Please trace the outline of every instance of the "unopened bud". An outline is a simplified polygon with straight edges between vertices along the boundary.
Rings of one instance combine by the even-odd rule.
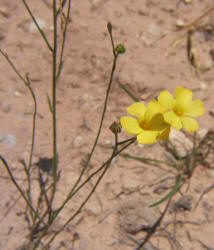
[[[124,45],[121,44],[117,45],[116,50],[116,51],[118,54],[122,54],[125,53],[125,49]]]
[[[109,33],[111,34],[112,32],[112,24],[109,22],[108,21],[107,28]]]
[[[116,122],[113,122],[110,127],[110,130],[115,134],[122,132],[121,131],[121,124]]]

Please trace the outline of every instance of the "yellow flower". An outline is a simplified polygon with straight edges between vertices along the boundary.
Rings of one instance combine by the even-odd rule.
[[[197,122],[194,118],[188,116],[199,116],[203,114],[205,110],[202,101],[198,99],[192,100],[193,95],[192,91],[186,88],[180,86],[178,87],[177,87],[175,92],[174,97],[166,90],[161,91],[161,92],[158,98],[158,102],[165,107],[169,109],[164,115],[164,119],[167,123],[171,125],[176,129],[181,129],[183,125],[186,130],[186,131],[191,132],[196,131],[199,127],[198,123]]]
[[[149,103],[147,108],[143,103],[139,102],[134,103],[127,108],[127,112],[132,115],[137,117],[137,119],[134,118],[129,116],[123,116],[120,120],[122,128],[124,128],[126,132],[132,134],[136,134],[137,136],[138,143],[143,144],[147,144],[156,142],[157,139],[168,139],[170,128],[170,126],[164,121],[163,114],[161,114],[167,110],[161,106],[156,100],[154,100],[150,102]]]

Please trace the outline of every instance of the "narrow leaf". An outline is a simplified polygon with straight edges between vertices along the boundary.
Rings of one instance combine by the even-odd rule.
[[[180,174],[178,181],[174,188],[163,198],[157,202],[154,203],[150,205],[150,207],[154,207],[160,204],[168,199],[175,194],[175,193],[179,188],[182,181],[183,175],[184,174]]]
[[[52,114],[53,112],[53,106],[52,106],[50,98],[48,94],[46,94],[49,107],[49,108],[51,112]]]
[[[135,102],[139,102],[138,98],[135,97],[122,83],[118,81],[119,86],[132,98]]]
[[[135,160],[146,163],[151,162],[158,163],[162,163],[167,165],[172,166],[172,164],[166,161],[159,160],[148,158],[139,157],[133,156],[129,154],[122,154],[123,157],[126,158],[134,159]]]

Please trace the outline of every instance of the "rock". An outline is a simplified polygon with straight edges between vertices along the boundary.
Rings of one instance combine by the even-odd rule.
[[[207,176],[211,178],[214,178],[214,169],[208,169],[207,172]]]
[[[194,190],[195,192],[200,194],[204,188],[204,187],[203,183],[198,183],[194,188]]]
[[[214,209],[213,205],[209,202],[207,201],[203,201],[202,204],[203,209],[203,213],[208,222],[212,222],[214,218]]]
[[[172,5],[167,5],[163,7],[163,11],[164,10],[168,12],[174,12],[175,11],[175,7]]]
[[[14,94],[16,97],[20,97],[21,95],[21,94],[17,89],[16,91],[15,89]]]
[[[211,109],[209,112],[210,115],[214,117],[214,109]]]
[[[197,91],[195,91],[194,97],[197,99],[201,99],[203,101],[209,98],[210,96],[210,95],[209,91],[201,90],[201,89]]]
[[[0,142],[3,142],[4,140],[4,135],[0,134]]]
[[[177,19],[176,22],[176,27],[181,28],[183,28],[186,24],[183,20],[179,19]]]
[[[185,136],[185,134],[180,131],[173,129],[171,129],[171,134],[170,132],[169,139],[170,139],[172,143],[175,147],[178,153],[181,157],[185,157],[187,154],[187,152],[193,148],[193,142]]]
[[[175,211],[184,210],[184,211],[186,210],[191,211],[192,206],[192,202],[193,198],[191,195],[187,195],[183,196],[177,200],[171,205],[171,209],[170,210],[171,212]]]
[[[211,85],[205,82],[201,82],[200,85],[200,89],[204,91],[208,90],[210,86]]]
[[[122,182],[122,187],[127,190],[131,191],[134,190],[139,187],[140,183],[135,180],[132,178],[129,177],[131,176],[126,175],[124,177],[123,175]]]
[[[201,129],[200,128],[197,132],[197,137],[198,135],[199,139],[202,139],[204,136],[205,138],[205,136],[208,132],[209,130],[205,128]]]
[[[159,211],[157,207],[148,207],[154,202],[149,197],[146,197],[142,198],[133,198],[123,201],[118,209],[119,223],[122,229],[129,233],[133,233],[134,234],[141,230],[151,228],[158,219],[160,215]]]
[[[73,144],[74,147],[80,147],[82,144],[82,136],[79,135],[75,137],[72,144]]]
[[[184,0],[185,3],[188,4],[192,3],[192,0]]]
[[[7,7],[6,6],[2,6],[1,8],[0,6],[0,13],[3,17],[7,18],[10,17],[9,11]]]
[[[211,60],[207,60],[207,61],[201,63],[199,66],[200,71],[205,72],[211,69],[212,69],[213,65],[213,62]]]
[[[160,33],[160,29],[158,25],[154,23],[150,24],[148,28],[148,32],[153,36],[158,36]]]
[[[9,146],[14,146],[17,142],[16,137],[14,135],[10,134],[6,135],[4,137],[4,142]]]
[[[101,214],[102,210],[99,204],[96,203],[98,202],[88,202],[84,208],[84,211],[86,211],[88,215],[97,216],[99,216]]]
[[[2,108],[5,113],[7,113],[11,110],[11,106],[10,105],[5,103],[1,103]]]

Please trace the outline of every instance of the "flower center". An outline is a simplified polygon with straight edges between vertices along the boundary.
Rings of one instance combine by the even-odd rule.
[[[140,126],[145,130],[147,130],[151,128],[152,127],[151,123],[145,122],[141,122]]]
[[[176,105],[173,109],[173,110],[177,116],[179,116],[183,115],[184,111],[184,108],[182,106],[178,105]]]

